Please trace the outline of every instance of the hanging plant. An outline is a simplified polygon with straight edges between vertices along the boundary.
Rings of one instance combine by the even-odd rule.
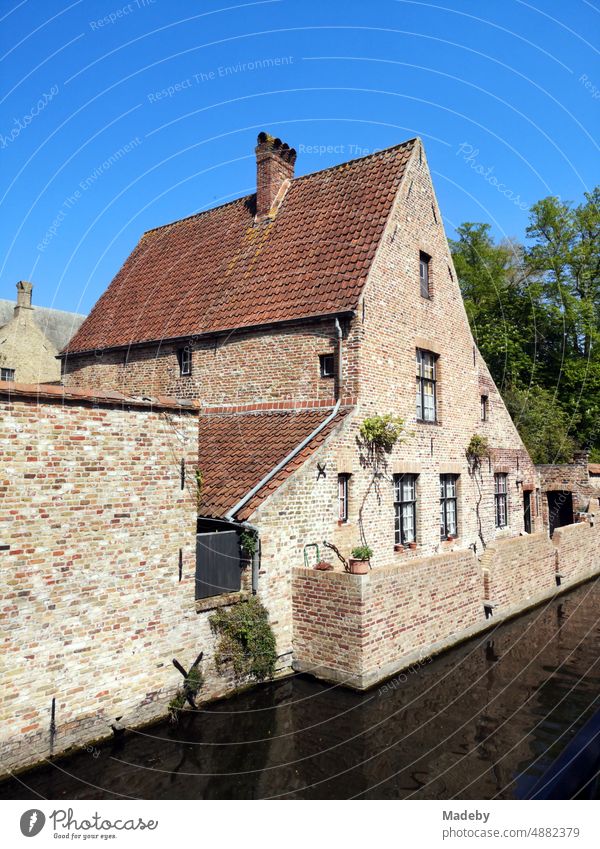
[[[255,531],[246,529],[240,534],[240,545],[242,549],[248,557],[253,557],[257,550],[258,544],[258,539]]]
[[[483,459],[489,455],[489,446],[488,439],[478,434],[474,434],[471,438],[466,450],[466,456],[472,469],[476,469],[480,466]]]
[[[404,429],[404,419],[387,414],[385,415],[376,415],[366,418],[362,423],[360,427],[360,436],[364,443],[373,451],[381,451],[390,452],[395,444],[400,438]]]

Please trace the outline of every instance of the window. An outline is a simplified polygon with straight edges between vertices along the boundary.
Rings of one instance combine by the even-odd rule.
[[[430,352],[417,349],[416,355],[417,371],[417,392],[416,411],[417,419],[421,421],[432,422],[436,422],[436,355]]]
[[[338,474],[338,518],[339,522],[346,523],[348,520],[348,494],[349,474]]]
[[[192,352],[190,347],[186,346],[185,348],[179,349],[177,353],[180,371],[180,376],[190,376],[192,372]]]
[[[450,536],[457,536],[457,475],[453,474],[440,475],[440,535],[441,539],[446,539]]]
[[[430,257],[423,252],[420,252],[419,257],[420,290],[422,298],[430,298]]]
[[[495,521],[496,527],[501,528],[505,527],[508,523],[507,514],[507,474],[504,473],[494,474],[494,489],[495,511]]]
[[[395,521],[395,544],[407,546],[410,542],[416,542],[416,481],[417,475],[412,474],[394,475],[394,499]]]
[[[15,369],[7,368],[0,368],[0,380],[8,382],[14,382],[15,376]]]
[[[335,363],[333,354],[324,354],[319,356],[320,366],[320,375],[327,378],[334,377],[335,373]]]
[[[481,395],[481,420],[485,422],[488,418],[488,395]]]

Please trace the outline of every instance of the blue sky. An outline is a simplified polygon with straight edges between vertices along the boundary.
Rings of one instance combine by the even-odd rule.
[[[266,128],[298,149],[297,174],[315,171],[420,134],[424,141],[448,235],[463,221],[489,221],[496,235],[524,238],[528,205],[549,193],[578,202],[597,182],[600,103],[599,8],[589,1],[521,0],[414,2],[395,0],[301,2],[297,0],[234,1],[100,0],[1,0],[0,5],[0,193],[2,205],[0,297],[14,299],[16,280],[29,278],[35,285],[35,303],[88,313],[145,230],[254,191],[254,148],[257,132]]]

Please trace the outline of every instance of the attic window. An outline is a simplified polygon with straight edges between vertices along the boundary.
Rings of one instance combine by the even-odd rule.
[[[422,251],[419,254],[419,264],[420,288],[421,296],[425,298],[430,298],[431,295],[430,290],[430,256]]]
[[[15,378],[15,369],[7,368],[0,368],[0,380],[7,382],[14,382]]]
[[[180,376],[190,376],[192,372],[192,365],[191,350],[189,346],[187,346],[178,350],[177,353],[180,371]]]
[[[323,354],[319,356],[320,366],[320,376],[324,378],[333,378],[335,375],[335,363],[333,354]]]

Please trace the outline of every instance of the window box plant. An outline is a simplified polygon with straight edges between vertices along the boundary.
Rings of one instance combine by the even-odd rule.
[[[348,559],[348,571],[352,574],[367,574],[370,568],[370,559],[373,553],[371,547],[364,545],[358,546],[353,549],[351,555]]]

